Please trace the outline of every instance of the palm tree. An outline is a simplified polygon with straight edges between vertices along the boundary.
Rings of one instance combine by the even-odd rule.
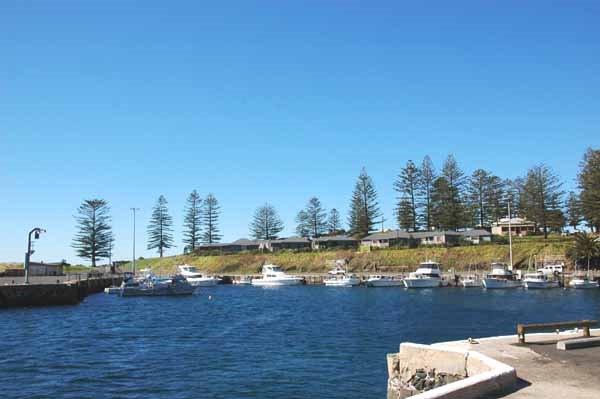
[[[600,242],[598,238],[591,234],[579,232],[574,234],[574,240],[571,246],[568,251],[568,256],[575,262],[576,266],[579,259],[587,259],[587,268],[589,274],[590,264],[590,259],[596,255],[600,254]]]

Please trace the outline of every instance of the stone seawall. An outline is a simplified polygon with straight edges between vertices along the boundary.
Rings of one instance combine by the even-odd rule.
[[[119,284],[123,280],[119,277],[112,277],[108,278],[98,278],[52,284],[22,284],[6,285],[0,286],[0,308],[12,307],[33,306],[72,305],[77,304],[83,300],[86,296],[95,293],[102,292],[105,288],[115,284]]]

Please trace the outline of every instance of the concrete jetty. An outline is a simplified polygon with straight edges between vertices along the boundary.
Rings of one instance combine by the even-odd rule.
[[[600,370],[600,347],[590,347],[564,351],[557,348],[557,341],[581,340],[581,331],[571,331],[560,333],[550,333],[528,334],[527,344],[519,344],[517,335],[438,343],[431,345],[424,345],[418,350],[428,352],[415,362],[413,357],[413,367],[425,366],[439,360],[435,365],[447,368],[451,371],[465,367],[466,359],[459,356],[454,359],[449,359],[447,353],[464,353],[469,359],[475,354],[489,358],[508,367],[505,371],[514,369],[516,373],[514,383],[507,379],[506,374],[501,379],[489,373],[486,383],[477,387],[468,394],[463,394],[456,397],[469,398],[481,397],[492,398],[516,398],[531,399],[557,397],[589,399],[600,397],[600,386],[596,383],[598,370]],[[461,382],[464,386],[469,379],[465,379],[455,383],[444,386],[445,389],[434,389],[412,397],[416,399],[425,398],[452,398],[453,385],[460,387]],[[390,380],[399,374],[400,367],[394,369],[394,362],[400,354],[389,354],[388,359],[388,369]],[[388,385],[388,398],[400,398],[399,393]],[[600,329],[592,329],[591,334],[593,339],[600,336]],[[493,387],[497,389],[483,391],[477,390]],[[485,380],[479,375],[480,381]]]
[[[40,278],[32,278],[31,284],[16,283],[14,278],[3,278],[0,282],[0,308],[30,306],[74,305],[79,303],[87,296],[94,293],[102,292],[105,288],[122,282],[122,277],[118,275],[97,275],[86,278],[69,279],[70,276],[56,276]]]

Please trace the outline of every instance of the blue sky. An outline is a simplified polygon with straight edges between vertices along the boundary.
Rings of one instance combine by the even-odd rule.
[[[152,256],[145,248],[145,230],[152,206],[161,193],[169,200],[178,246],[168,254],[182,252],[180,233],[185,198],[191,190],[214,193],[222,205],[221,228],[225,241],[246,236],[254,208],[268,200],[279,210],[289,234],[293,233],[295,214],[313,194],[345,215],[354,182],[363,165],[374,179],[386,217],[392,220],[394,178],[408,159],[420,161],[428,153],[438,168],[450,152],[468,174],[480,166],[504,177],[520,176],[534,163],[547,162],[564,180],[566,189],[572,188],[584,148],[600,146],[600,3],[593,1],[404,2],[310,1],[135,2],[129,1],[1,1],[0,7],[0,261],[22,261],[28,229],[40,225],[49,231],[37,244],[36,259],[80,261],[69,246],[75,230],[73,216],[82,199],[100,197],[110,201],[116,238],[116,258],[129,258],[132,244],[130,206],[140,207],[137,241],[140,256]]]

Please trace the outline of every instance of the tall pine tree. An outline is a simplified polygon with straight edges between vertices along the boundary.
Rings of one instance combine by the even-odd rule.
[[[272,205],[266,203],[256,210],[252,221],[250,227],[251,236],[256,239],[267,240],[273,240],[278,238],[278,234],[285,228],[276,210]]]
[[[597,232],[600,232],[600,150],[596,150],[588,148],[584,156],[578,176],[578,183],[581,191],[580,194],[581,208],[583,215],[589,226]]]
[[[454,157],[449,155],[444,164],[441,176],[434,181],[432,195],[433,209],[435,224],[438,228],[456,230],[463,227],[468,224],[464,205],[464,187],[465,181],[464,174],[458,165]]]
[[[433,212],[432,193],[434,181],[436,180],[436,175],[434,166],[429,156],[425,156],[420,169],[421,173],[421,178],[419,186],[419,191],[422,203],[421,204],[423,208],[423,223],[428,232],[434,226],[433,221]]]
[[[404,168],[402,168],[398,177],[394,184],[394,189],[399,195],[396,209],[396,213],[398,217],[398,223],[401,228],[408,230],[417,231],[419,222],[418,219],[418,194],[420,183],[422,180],[420,171],[412,160],[409,160]]]
[[[201,242],[201,232],[203,209],[202,205],[203,201],[198,192],[195,190],[189,194],[186,202],[186,206],[184,212],[183,237],[184,249],[184,253],[193,253],[200,244]]]
[[[562,215],[561,206],[563,193],[561,189],[562,184],[557,175],[547,166],[542,164],[533,167],[529,170],[523,188],[523,211],[526,218],[535,222],[537,226],[543,230],[544,238],[547,238],[549,229],[552,228],[559,228],[564,219]]]
[[[168,202],[162,194],[158,199],[156,204],[153,209],[152,215],[147,230],[148,237],[147,250],[157,249],[160,257],[163,257],[165,250],[173,247],[172,221],[172,217],[169,215],[167,206]]]
[[[309,200],[304,210],[300,211],[297,216],[296,221],[298,225],[296,231],[299,233],[306,233],[298,235],[316,238],[324,234],[327,230],[326,212],[317,196],[309,199]]]
[[[110,209],[106,200],[98,199],[91,199],[83,202],[78,209],[78,215],[75,217],[78,231],[73,240],[72,245],[79,257],[90,260],[92,267],[95,267],[98,260],[102,258],[110,258],[114,239],[111,226]]]
[[[336,208],[332,208],[334,209],[331,209],[327,223],[328,233],[331,235],[336,235],[343,231],[342,223],[340,214],[339,213]]]
[[[583,213],[581,207],[581,203],[579,198],[577,194],[572,191],[570,191],[566,203],[566,216],[568,225],[572,227],[576,232],[579,225],[583,220]]]
[[[220,241],[221,237],[218,225],[218,221],[220,213],[220,207],[216,198],[213,194],[209,193],[203,203],[202,222],[203,227],[202,242],[208,244],[217,243]]]
[[[371,178],[363,168],[357,180],[351,201],[348,221],[351,234],[361,237],[368,235],[374,228],[377,221],[376,219],[381,216],[377,199],[377,193]]]

